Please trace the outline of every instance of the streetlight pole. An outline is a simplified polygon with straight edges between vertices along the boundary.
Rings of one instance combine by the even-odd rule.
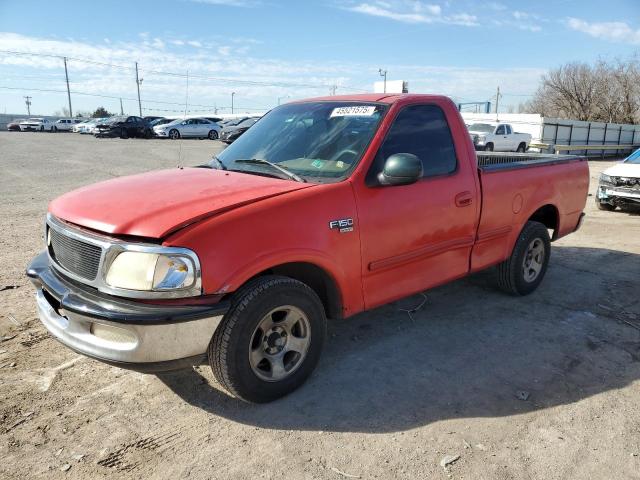
[[[234,97],[236,93],[237,92],[232,92],[231,95],[231,113],[234,114]]]
[[[384,93],[386,93],[387,72],[387,70],[382,70],[380,67],[379,71],[379,75],[383,77],[384,77],[383,92]]]

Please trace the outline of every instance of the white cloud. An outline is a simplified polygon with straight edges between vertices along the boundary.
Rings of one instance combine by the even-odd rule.
[[[217,48],[217,50],[219,54],[223,56],[227,56],[230,55],[231,51],[231,47],[229,46],[222,46]]]
[[[201,42],[200,41],[192,40],[193,41],[188,41],[185,43],[193,47],[200,48],[203,46]]]
[[[628,43],[634,45],[640,45],[640,29],[633,29],[630,25],[625,22],[588,22],[584,20],[572,17],[567,18],[567,24],[570,29],[584,33],[596,38],[623,43]]]
[[[343,7],[347,10],[366,15],[384,18],[400,22],[412,24],[424,24],[441,23],[468,26],[474,26],[478,25],[477,16],[466,13],[455,13],[447,15],[443,15],[443,10],[441,5],[425,3],[420,1],[398,0],[390,1],[375,1],[368,3],[361,3],[348,5]]]

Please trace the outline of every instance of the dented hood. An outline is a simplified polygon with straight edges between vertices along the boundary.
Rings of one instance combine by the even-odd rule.
[[[109,234],[131,235],[152,238],[161,238],[174,231],[202,218],[277,195],[309,187],[313,185],[286,180],[204,168],[175,169],[118,178],[81,188],[61,196],[50,203],[49,212],[55,216],[71,223]]]

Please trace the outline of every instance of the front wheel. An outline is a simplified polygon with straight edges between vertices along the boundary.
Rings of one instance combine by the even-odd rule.
[[[214,334],[208,349],[209,363],[218,382],[234,396],[248,402],[263,403],[277,399],[297,389],[309,376],[318,362],[326,334],[326,320],[323,305],[315,292],[305,284],[287,277],[265,276],[254,280],[238,291],[228,312]]]
[[[485,151],[490,152],[492,152],[494,150],[494,146],[493,143],[487,143],[485,147]]]
[[[595,201],[596,205],[599,210],[608,211],[614,211],[616,208],[616,206],[608,203],[600,202],[597,197]]]
[[[171,129],[169,133],[169,138],[175,140],[180,138],[180,134],[178,130],[174,129]]]
[[[517,148],[516,152],[519,153],[524,153],[526,150],[526,144],[524,143],[520,143]]]
[[[518,238],[510,257],[497,266],[498,284],[501,289],[510,294],[523,296],[531,293],[538,287],[545,275],[550,257],[550,240],[546,226],[539,222],[530,221],[525,224]]]

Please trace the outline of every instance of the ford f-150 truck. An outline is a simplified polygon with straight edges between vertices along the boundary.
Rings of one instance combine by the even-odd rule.
[[[478,153],[453,102],[443,96],[371,94],[303,100],[275,108],[208,164],[192,168],[179,168],[108,180],[64,195],[50,202],[45,228],[46,250],[34,259],[26,272],[35,285],[40,319],[52,335],[73,350],[111,364],[147,372],[198,364],[207,359],[221,385],[238,399],[266,403],[300,386],[316,365],[325,339],[326,319],[341,319],[496,265],[499,287],[516,296],[532,293],[544,278],[550,256],[550,241],[572,233],[581,226],[589,179],[587,162],[581,157]]]
[[[528,149],[532,139],[531,134],[515,132],[511,124],[499,123],[475,123],[468,126],[469,133],[477,150],[492,151],[507,151],[523,153]]]

